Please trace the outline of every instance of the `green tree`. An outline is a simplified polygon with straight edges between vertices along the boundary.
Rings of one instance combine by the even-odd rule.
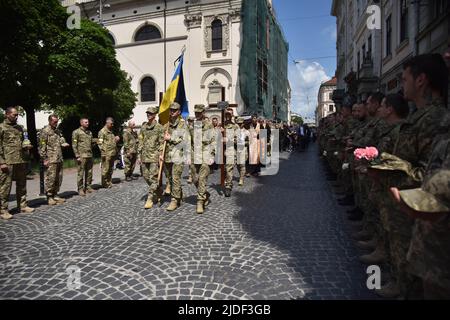
[[[304,121],[302,117],[300,116],[293,115],[291,119],[292,122],[298,125],[303,125]]]
[[[28,131],[33,144],[37,146],[34,112],[40,110],[53,110],[65,120],[83,115],[89,117],[96,128],[107,116],[113,116],[120,125],[131,115],[136,98],[115,56],[115,51],[105,29],[91,21],[83,20],[80,29],[69,30],[66,25],[68,16],[58,0],[1,0],[0,5],[0,57],[0,102],[2,106],[20,105],[26,110]]]

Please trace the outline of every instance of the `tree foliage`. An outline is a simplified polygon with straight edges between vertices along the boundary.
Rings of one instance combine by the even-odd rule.
[[[0,58],[0,104],[4,107],[15,105],[22,105],[27,114],[27,124],[31,140],[36,145],[36,131],[33,112],[40,110],[51,110],[57,113],[67,124],[63,126],[68,132],[79,126],[72,121],[86,115],[91,121],[94,133],[100,128],[106,116],[113,116],[119,125],[126,121],[132,113],[136,98],[131,89],[129,80],[121,69],[115,55],[115,51],[106,29],[88,20],[82,20],[80,29],[69,30],[66,25],[68,15],[58,0],[1,0],[0,5]]]
[[[300,116],[294,115],[291,117],[291,121],[296,124],[299,125],[303,125],[304,121],[302,117]]]

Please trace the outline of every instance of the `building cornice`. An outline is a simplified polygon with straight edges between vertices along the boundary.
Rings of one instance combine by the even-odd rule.
[[[129,47],[144,45],[151,44],[160,43],[178,41],[185,40],[189,37],[187,36],[180,36],[178,37],[164,38],[149,40],[135,42],[124,44],[120,44],[115,46],[115,49],[119,49]]]
[[[232,59],[221,59],[221,60],[203,61],[200,62],[200,65],[203,66],[207,67],[212,66],[231,65],[232,63]]]

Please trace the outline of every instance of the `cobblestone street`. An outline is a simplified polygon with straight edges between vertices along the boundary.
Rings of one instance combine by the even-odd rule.
[[[357,262],[358,252],[350,238],[351,228],[345,220],[344,209],[336,204],[314,144],[307,152],[281,155],[279,175],[247,179],[244,187],[235,186],[231,198],[225,198],[218,184],[219,172],[209,177],[209,190],[212,195],[212,202],[202,217],[195,214],[195,187],[182,183],[186,200],[174,214],[165,211],[169,198],[162,207],[147,211],[143,209],[147,188],[142,178],[136,181],[118,184],[109,190],[102,189],[85,198],[73,196],[63,205],[54,207],[42,206],[31,216],[17,215],[10,221],[0,221],[0,298],[13,299],[373,299],[374,295],[365,288],[366,279],[365,266]],[[68,290],[69,266],[80,267],[81,289]]]

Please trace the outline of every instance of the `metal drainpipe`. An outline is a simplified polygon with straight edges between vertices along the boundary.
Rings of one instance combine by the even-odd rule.
[[[419,29],[420,19],[420,6],[421,0],[417,0],[414,2],[415,10],[415,16],[416,20],[415,23],[416,29],[415,27],[414,46],[414,54],[415,56],[418,55],[419,51],[418,44]]]

